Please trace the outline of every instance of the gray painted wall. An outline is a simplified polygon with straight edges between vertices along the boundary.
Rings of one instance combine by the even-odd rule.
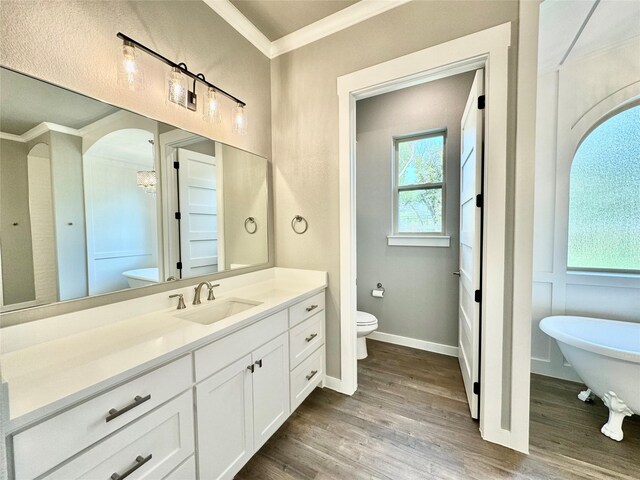
[[[475,72],[463,74],[359,101],[356,108],[357,148],[357,243],[358,309],[374,314],[380,320],[378,331],[451,346],[457,346],[458,316],[458,278],[451,273],[458,270],[459,232],[459,178],[460,122]],[[451,237],[450,248],[387,246],[387,237],[392,231],[392,183],[393,137],[443,128],[447,130],[445,148],[445,234]],[[371,297],[371,291],[380,281],[387,290],[383,299]]]
[[[0,238],[2,249],[2,276],[4,304],[12,304],[35,300],[35,291],[29,205],[28,178],[28,168],[27,157],[29,149],[26,144],[0,138]]]
[[[338,119],[337,77],[373,65],[507,22],[512,22],[512,45],[509,51],[509,100],[508,155],[513,159],[515,140],[515,109],[518,1],[437,1],[433,0],[408,3],[274,59],[271,64],[273,149],[276,258],[276,266],[324,270],[329,272],[326,312],[327,348],[327,375],[340,378],[340,336],[339,293],[340,289]],[[290,221],[298,213],[309,219],[309,230],[302,236],[291,231]],[[509,175],[508,195],[513,198],[513,171]],[[506,353],[504,361],[510,362],[510,354]],[[507,274],[507,286],[512,281]],[[505,332],[505,338],[509,338],[510,332]]]

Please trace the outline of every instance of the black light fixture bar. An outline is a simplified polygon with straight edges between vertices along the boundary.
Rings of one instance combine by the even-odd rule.
[[[246,103],[222,89],[207,81],[202,73],[194,74],[188,70],[186,64],[182,63],[175,63],[162,55],[140,43],[128,36],[118,31],[117,37],[125,42],[129,43],[173,68],[178,68],[180,71],[194,80],[194,85],[196,80],[197,81],[213,89],[217,92],[229,98],[242,107],[246,106]]]

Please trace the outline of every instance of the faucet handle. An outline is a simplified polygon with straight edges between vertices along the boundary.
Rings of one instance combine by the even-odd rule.
[[[221,285],[219,284],[212,284],[214,285],[209,284],[208,298],[208,302],[209,301],[215,300],[215,296],[213,290],[213,288],[218,287]]]
[[[179,310],[187,308],[184,301],[183,294],[172,294],[174,295],[170,295],[169,298],[174,298],[179,297],[177,309]]]

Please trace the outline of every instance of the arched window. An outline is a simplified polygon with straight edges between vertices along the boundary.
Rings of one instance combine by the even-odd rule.
[[[583,270],[630,271],[640,272],[640,104],[612,116],[599,125],[587,135],[575,154],[570,175],[570,190],[568,248],[568,268]]]

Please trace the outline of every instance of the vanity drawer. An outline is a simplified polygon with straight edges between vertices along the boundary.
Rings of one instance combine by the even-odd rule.
[[[293,327],[316,313],[324,310],[325,306],[325,293],[323,291],[289,308],[289,327]]]
[[[45,477],[48,480],[95,479],[108,479],[125,477],[129,480],[146,479],[159,479],[166,476],[186,459],[194,453],[194,422],[192,393],[189,391],[121,430],[64,465]]]
[[[312,391],[317,386],[324,380],[324,369],[325,361],[324,354],[325,350],[323,345],[291,372],[290,383],[291,393],[290,402],[292,413]]]
[[[164,480],[194,480],[197,478],[196,471],[196,464],[195,457],[193,454],[190,458],[169,474],[168,476],[164,477]]]
[[[194,352],[195,362],[195,373],[196,383],[213,374],[276,337],[287,331],[287,311],[283,310],[240,330],[199,349]]]
[[[289,331],[290,350],[290,368],[293,369],[320,346],[324,344],[325,340],[325,312],[321,311],[296,326]]]
[[[191,387],[192,383],[192,371],[190,355],[188,355],[95,397],[45,421],[13,436],[13,443],[16,478],[27,480],[38,476],[101,439],[141,416],[152,409]],[[112,409],[116,409],[122,413],[109,414]]]

